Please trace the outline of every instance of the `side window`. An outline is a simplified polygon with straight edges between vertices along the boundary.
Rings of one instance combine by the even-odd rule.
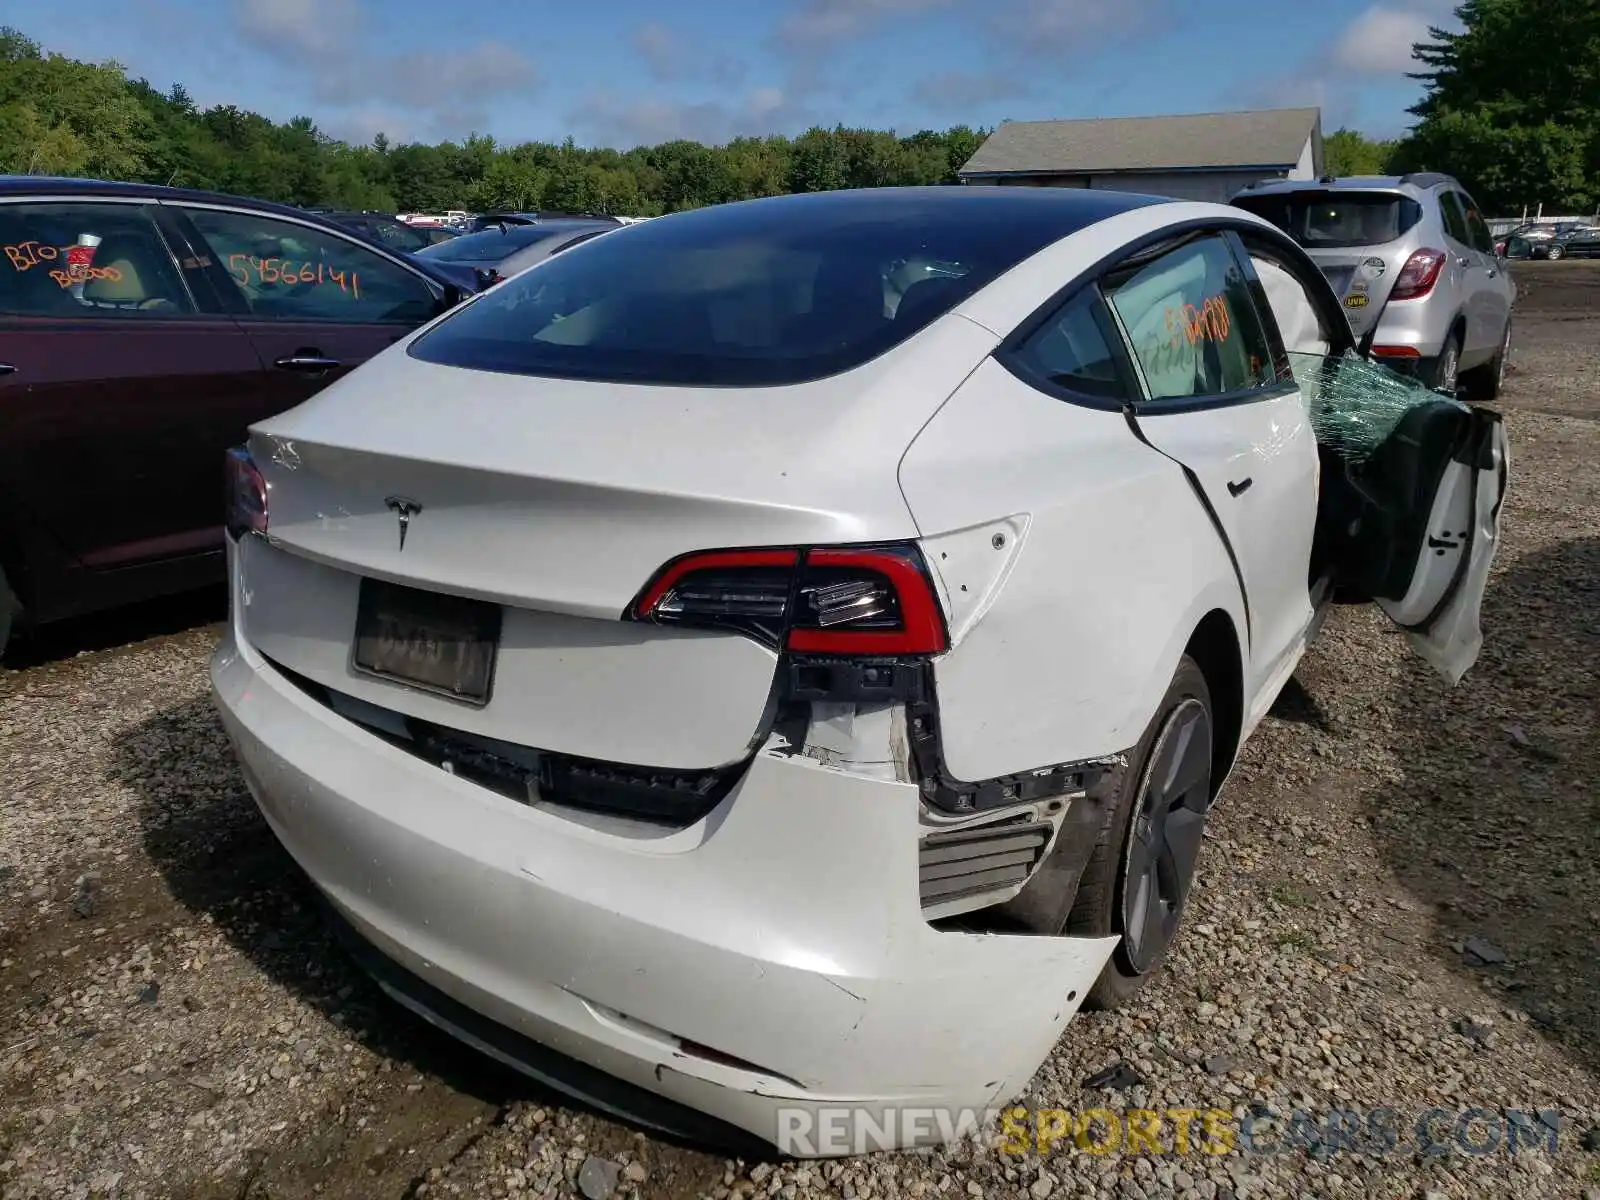
[[[1447,236],[1462,246],[1472,246],[1471,234],[1456,193],[1451,190],[1440,194],[1441,211]]]
[[[1112,351],[1095,316],[1100,302],[1096,288],[1089,287],[1081,290],[1020,346],[1012,357],[1016,365],[1039,380],[1082,395],[1121,401],[1129,397]]]
[[[1107,277],[1106,296],[1126,335],[1151,400],[1231,395],[1274,385],[1279,381],[1269,344],[1254,305],[1249,280],[1224,240],[1210,235],[1185,244],[1136,269]]]
[[[144,205],[89,203],[21,203],[0,205],[0,312],[24,315],[135,320],[193,314],[197,310],[171,253]]]
[[[269,319],[418,324],[437,314],[440,299],[424,279],[360,245],[316,228],[253,214],[195,208],[184,210],[234,283],[252,315]]]
[[[1459,199],[1463,206],[1465,219],[1469,232],[1469,244],[1481,252],[1493,255],[1494,251],[1494,238],[1483,216],[1471,198],[1462,193],[1457,193]]]

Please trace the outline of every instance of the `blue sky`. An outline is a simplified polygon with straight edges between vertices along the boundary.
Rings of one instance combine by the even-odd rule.
[[[56,51],[91,60],[115,59],[161,88],[180,80],[201,105],[230,103],[281,119],[305,113],[332,135],[363,142],[382,129],[392,141],[458,139],[477,131],[507,142],[575,137],[580,144],[627,147],[682,136],[717,143],[737,134],[795,133],[815,124],[914,130],[1016,119],[1157,114],[1320,104],[1327,131],[1344,123],[1381,137],[1403,131],[1419,85],[1405,78],[1411,45],[1431,24],[1453,26],[1452,0],[1385,0],[1369,5],[1312,0],[851,0],[600,0],[591,4],[535,0],[8,0],[4,20]]]

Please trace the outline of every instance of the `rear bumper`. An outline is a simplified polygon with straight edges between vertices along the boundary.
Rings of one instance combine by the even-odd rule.
[[[1382,364],[1401,374],[1429,383],[1436,377],[1440,354],[1394,355],[1374,353],[1374,357]],[[1375,346],[1384,346],[1381,329],[1379,336],[1375,341]]]
[[[666,835],[624,837],[517,804],[408,755],[315,702],[229,631],[211,666],[216,697],[253,793],[271,828],[352,930],[406,980],[392,990],[460,1036],[466,1026],[440,1013],[452,1005],[587,1069],[629,1085],[620,1093],[658,1097],[774,1144],[825,1110],[847,1107],[892,1117],[909,1109],[986,1110],[1020,1092],[1049,1051],[1108,958],[1114,940],[964,934],[934,930],[920,914],[917,865],[918,795],[914,786],[849,775],[800,758],[761,753],[731,795],[704,822]],[[896,1142],[937,1140],[937,1128],[923,1124]],[[626,1114],[660,1128],[663,1119],[642,1110]],[[565,1088],[596,1103],[590,1083]],[[529,1072],[562,1087],[545,1066]]]
[[[1420,307],[1427,304],[1427,300],[1396,302],[1386,306],[1380,317],[1372,341],[1373,347],[1395,347],[1411,352],[1401,356],[1384,357],[1384,361],[1396,366],[1408,363],[1411,371],[1421,368],[1431,370],[1442,353],[1451,323],[1434,321],[1434,315]]]

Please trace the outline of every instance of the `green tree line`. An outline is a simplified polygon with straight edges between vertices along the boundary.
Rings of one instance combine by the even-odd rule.
[[[506,145],[476,134],[459,143],[391,145],[381,134],[368,146],[351,146],[323,134],[309,116],[278,123],[228,104],[199,110],[180,83],[163,92],[142,79],[130,79],[117,63],[89,64],[46,51],[18,31],[0,28],[0,173],[86,176],[157,183],[248,195],[297,205],[399,211],[559,209],[646,216],[749,197],[849,187],[950,183],[987,134],[966,126],[905,136],[865,129],[813,129],[797,137],[738,138],[716,148],[680,139],[629,151],[537,142]]]
[[[506,144],[476,134],[462,142],[392,145],[381,134],[369,145],[355,147],[325,135],[308,116],[281,123],[227,104],[200,110],[180,83],[162,91],[113,62],[94,64],[47,52],[16,29],[0,28],[0,173],[80,175],[151,182],[250,195],[298,205],[406,211],[559,209],[649,215],[756,196],[847,187],[950,183],[989,131],[964,125],[906,135],[865,129],[815,128],[797,137],[744,137],[716,147],[682,139],[626,151],[541,142]],[[1434,31],[1415,51],[1426,95],[1412,111],[1419,123],[1400,141],[1373,141],[1350,129],[1338,129],[1325,138],[1325,169],[1336,176],[1430,169],[1456,174],[1491,212],[1514,213],[1524,205],[1586,212],[1600,202],[1600,2],[1588,0],[1467,0],[1458,10],[1463,32]]]

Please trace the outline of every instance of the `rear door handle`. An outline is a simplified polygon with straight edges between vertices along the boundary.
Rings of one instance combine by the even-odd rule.
[[[308,373],[321,372],[337,368],[343,364],[338,360],[308,353],[298,353],[289,356],[278,358],[273,365],[280,369]]]
[[[1253,482],[1253,478],[1247,477],[1242,480],[1237,482],[1229,481],[1227,485],[1230,495],[1236,498],[1251,487]]]

